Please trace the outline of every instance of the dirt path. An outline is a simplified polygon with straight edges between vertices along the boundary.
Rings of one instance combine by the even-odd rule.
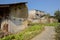
[[[54,27],[48,27],[46,26],[44,31],[35,37],[30,40],[54,40],[54,36],[55,38],[54,33],[55,35]]]

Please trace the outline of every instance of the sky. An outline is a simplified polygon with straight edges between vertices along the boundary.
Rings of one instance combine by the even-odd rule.
[[[27,5],[29,10],[30,10],[34,9],[43,11],[47,13],[51,13],[49,14],[54,15],[54,12],[59,9],[60,9],[60,0],[0,0],[0,4],[5,4],[10,3],[23,2],[28,2]]]

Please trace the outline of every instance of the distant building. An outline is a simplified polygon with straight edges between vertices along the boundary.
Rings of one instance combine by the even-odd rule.
[[[29,16],[28,17],[29,21],[33,22],[34,23],[49,23],[58,22],[56,21],[58,20],[51,16],[49,18],[48,15],[43,11],[38,10],[34,9],[35,10],[30,10],[29,12]]]
[[[26,4],[27,2],[13,3],[13,4],[0,4],[0,29],[7,32],[6,32],[15,33],[20,31],[23,30],[24,28],[27,27],[27,21],[26,21],[28,16],[28,9]],[[26,22],[26,23],[25,23]]]
[[[37,10],[33,9],[35,10],[30,10],[29,13],[29,18],[30,18],[36,19],[37,17],[37,19],[43,16],[44,15],[46,14],[42,11]]]
[[[33,9],[35,10],[31,10],[30,9],[28,18],[34,22],[39,22],[41,18],[45,16],[45,15],[44,11],[37,10]]]
[[[50,16],[50,23],[54,23],[59,21],[53,16]]]

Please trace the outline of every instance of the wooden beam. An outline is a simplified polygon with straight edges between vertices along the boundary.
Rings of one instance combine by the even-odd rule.
[[[7,6],[0,6],[1,7],[9,7],[9,5]]]

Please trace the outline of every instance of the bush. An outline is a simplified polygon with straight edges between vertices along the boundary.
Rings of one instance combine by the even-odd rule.
[[[10,35],[8,36],[7,36],[1,39],[2,40],[10,40],[15,39],[14,35]]]
[[[55,26],[56,38],[54,39],[59,40],[60,40],[60,23],[56,28]]]

